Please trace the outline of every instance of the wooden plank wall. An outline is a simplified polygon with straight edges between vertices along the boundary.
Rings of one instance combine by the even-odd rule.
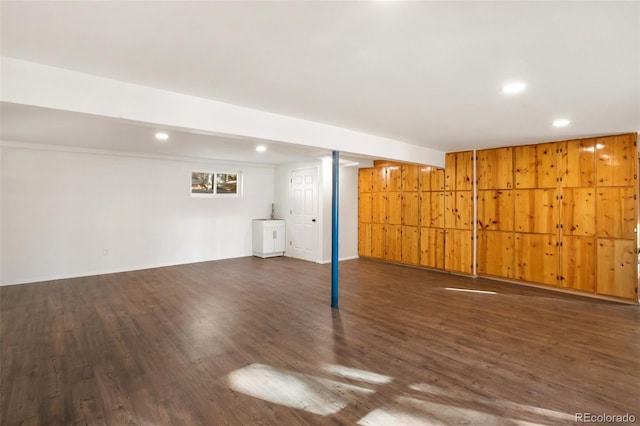
[[[420,172],[420,265],[426,267],[444,269],[445,265],[445,175],[444,169],[438,168],[431,166],[421,166]]]
[[[638,170],[637,133],[613,136],[492,149],[446,154],[444,170],[436,167],[384,162],[375,162],[374,168],[360,169],[359,213],[359,252],[362,256],[468,274],[473,273],[474,227],[477,232],[476,265],[478,275],[532,283],[637,301],[637,240]],[[474,188],[476,192],[477,221],[473,220]]]

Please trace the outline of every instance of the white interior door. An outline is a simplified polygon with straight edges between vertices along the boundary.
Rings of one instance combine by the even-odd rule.
[[[290,204],[292,207],[290,213],[292,226],[291,247],[291,256],[297,258],[316,262],[318,259],[317,249],[318,233],[318,172],[317,168],[311,167],[292,171],[290,182]]]

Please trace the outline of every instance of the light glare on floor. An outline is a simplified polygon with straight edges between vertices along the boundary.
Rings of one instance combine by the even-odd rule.
[[[325,364],[323,367],[324,370],[333,374],[351,379],[363,381],[375,384],[384,384],[392,382],[392,378],[388,376],[380,374],[335,364]]]
[[[255,363],[229,373],[228,382],[232,390],[257,398],[274,403],[324,416],[334,414],[343,409],[355,400],[355,396],[359,394],[373,394],[374,390],[322,378],[276,368],[263,364]]]
[[[452,288],[446,287],[445,290],[462,292],[466,292],[482,294],[497,294],[496,292],[492,291],[487,291],[470,289],[456,288]]]

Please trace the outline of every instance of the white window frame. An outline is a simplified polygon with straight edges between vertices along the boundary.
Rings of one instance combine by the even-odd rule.
[[[191,177],[190,192],[191,198],[241,198],[243,193],[243,175],[241,171],[230,171],[220,170],[216,171],[206,170],[192,170]],[[203,193],[193,192],[193,173],[203,173],[212,175],[212,188],[213,192],[209,193]],[[220,175],[236,175],[236,193],[218,193],[218,186],[217,182]]]

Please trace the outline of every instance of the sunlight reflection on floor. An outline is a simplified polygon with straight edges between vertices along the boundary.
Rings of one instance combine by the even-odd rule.
[[[323,369],[328,372],[336,375],[342,377],[355,380],[363,381],[374,384],[383,384],[390,383],[393,379],[388,376],[362,370],[334,364],[324,364]]]
[[[493,399],[470,393],[463,390],[448,390],[436,385],[425,383],[416,383],[408,386],[406,392],[400,391],[398,396],[392,398],[389,403],[374,409],[359,420],[356,424],[371,426],[396,424],[422,426],[461,424],[502,425],[533,426],[572,422],[575,416],[565,413],[500,399]],[[374,394],[376,390],[324,378],[281,369],[258,363],[254,363],[231,373],[228,377],[229,386],[237,392],[266,401],[324,416],[334,414],[357,402],[363,396]],[[334,364],[323,364],[322,370],[344,379],[361,381],[376,385],[383,385],[393,382],[392,377],[355,368]],[[480,409],[464,408],[472,404]]]
[[[546,418],[550,421],[557,422],[557,421],[570,422],[574,421],[574,415],[553,410],[502,400],[498,400],[474,396],[472,400],[476,403],[482,403],[494,406],[499,405],[501,408],[506,409],[508,415],[509,412],[518,413],[525,413],[540,417]],[[439,387],[424,383],[410,385],[409,389],[428,394],[458,399],[462,401],[469,400],[469,395],[458,392],[445,391]]]
[[[506,418],[474,410],[407,397],[397,397],[394,401],[394,408],[383,407],[375,409],[356,423],[363,426],[387,426],[396,424],[406,426],[429,426],[459,424],[466,424],[490,426],[495,426],[507,424],[522,426],[541,426],[541,424]]]
[[[493,295],[497,294],[496,292],[492,291],[478,290],[472,289],[456,288],[446,287],[445,290],[461,292],[475,293],[478,294],[489,294]]]
[[[355,394],[370,394],[375,392],[374,390],[313,376],[288,371],[261,364],[255,363],[231,373],[228,377],[229,386],[234,390],[256,398],[321,415],[327,415],[335,413],[346,407],[354,399]]]

